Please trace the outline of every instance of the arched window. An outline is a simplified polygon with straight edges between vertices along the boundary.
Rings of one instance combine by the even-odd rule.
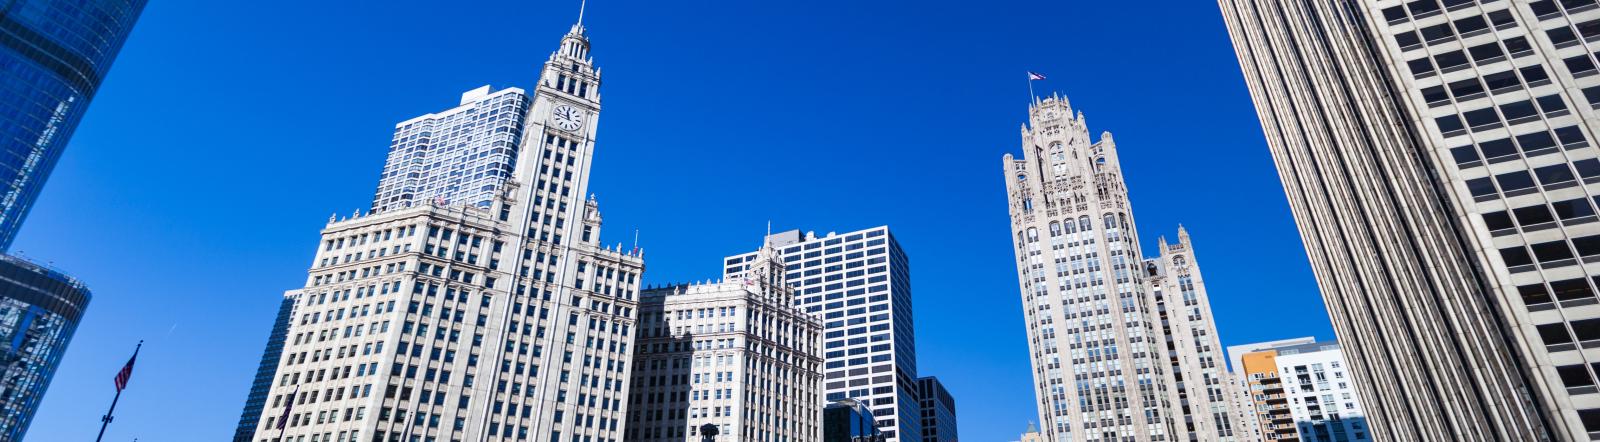
[[[1050,232],[1051,236],[1060,236],[1062,233],[1061,223],[1054,221],[1052,221],[1049,225]]]

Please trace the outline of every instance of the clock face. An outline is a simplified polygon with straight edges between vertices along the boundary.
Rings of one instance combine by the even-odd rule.
[[[563,104],[556,106],[552,111],[550,119],[552,125],[564,131],[575,131],[582,127],[584,117],[583,112],[569,105]]]

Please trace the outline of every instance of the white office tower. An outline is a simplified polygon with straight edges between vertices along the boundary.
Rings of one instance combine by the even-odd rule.
[[[627,437],[629,441],[679,441],[692,440],[786,442],[811,442],[821,440],[821,322],[794,305],[794,291],[785,283],[782,261],[771,248],[763,248],[748,270],[719,282],[668,286],[647,290],[642,294],[639,343],[635,358]]]
[[[1215,338],[1203,292],[1182,284],[1182,275],[1189,274],[1195,287],[1200,284],[1190,256],[1187,264],[1166,269],[1159,277],[1161,300],[1148,279],[1114,141],[1108,132],[1092,142],[1082,113],[1075,115],[1064,97],[1054,96],[1031,103],[1029,124],[1022,127],[1023,159],[1007,154],[1004,161],[1019,278],[1043,437],[1050,442],[1111,441],[1234,440],[1229,417],[1230,398],[1216,396]],[[1199,314],[1185,323],[1162,322],[1163,306],[1170,312],[1188,309]],[[1196,296],[1191,305],[1169,304],[1165,296]],[[1170,262],[1188,254],[1185,243],[1182,250],[1169,248]],[[1168,331],[1178,334],[1206,331],[1208,336],[1180,336],[1168,341]]]
[[[887,441],[916,442],[922,439],[921,407],[918,398],[917,372],[908,257],[885,225],[858,231],[819,236],[795,230],[769,235],[766,241],[784,258],[787,283],[794,288],[796,304],[824,321],[825,394],[828,403],[849,397],[872,408],[880,429]],[[726,257],[724,275],[729,278],[750,270],[759,259],[759,252]]]
[[[1504,441],[1509,440],[1600,441],[1600,350],[1600,285],[1599,148],[1600,108],[1600,3],[1595,0],[1358,0],[1329,1],[1218,0],[1312,268],[1374,433],[1388,440]]]
[[[1150,295],[1154,301],[1171,368],[1172,381],[1169,385],[1170,392],[1178,398],[1183,420],[1178,423],[1179,431],[1189,433],[1188,440],[1243,440],[1245,428],[1241,428],[1235,404],[1237,385],[1231,381],[1213,317],[1209,307],[1209,299],[1189,234],[1179,225],[1177,243],[1169,244],[1163,236],[1158,242],[1159,257],[1145,261]]]
[[[599,77],[588,57],[589,43],[581,25],[574,25],[544,67],[523,130],[526,135],[513,177],[486,209],[471,202],[422,201],[412,206],[329,221],[297,306],[263,416],[253,440],[264,442],[416,441],[549,441],[614,442],[622,440],[641,259],[637,253],[599,245],[600,216],[594,199],[584,200],[593,153]]]
[[[398,123],[371,210],[380,212],[409,207],[422,202],[439,202],[452,205],[469,205],[488,208],[512,174],[530,101],[521,88],[510,88],[494,91],[487,85],[462,94],[460,106],[437,113],[431,113]]]

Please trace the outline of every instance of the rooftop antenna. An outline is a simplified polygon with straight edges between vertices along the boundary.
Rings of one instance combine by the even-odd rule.
[[[637,253],[638,249],[639,235],[639,230],[635,228],[635,233],[633,247],[633,253]]]
[[[580,12],[577,23],[581,25],[586,7],[586,0],[580,0]]]

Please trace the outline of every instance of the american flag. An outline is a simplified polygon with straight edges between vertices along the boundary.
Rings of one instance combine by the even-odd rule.
[[[279,419],[276,426],[276,429],[283,429],[289,419],[295,399],[298,396],[299,386],[297,385],[294,391],[287,397],[288,399],[285,405],[285,410],[283,414]]]
[[[119,393],[126,388],[131,376],[137,356],[137,351],[117,374],[114,379],[116,389]]]
[[[1047,78],[1042,74],[1036,73],[1028,70],[1027,74],[1030,81],[1037,80],[1044,80]]]

